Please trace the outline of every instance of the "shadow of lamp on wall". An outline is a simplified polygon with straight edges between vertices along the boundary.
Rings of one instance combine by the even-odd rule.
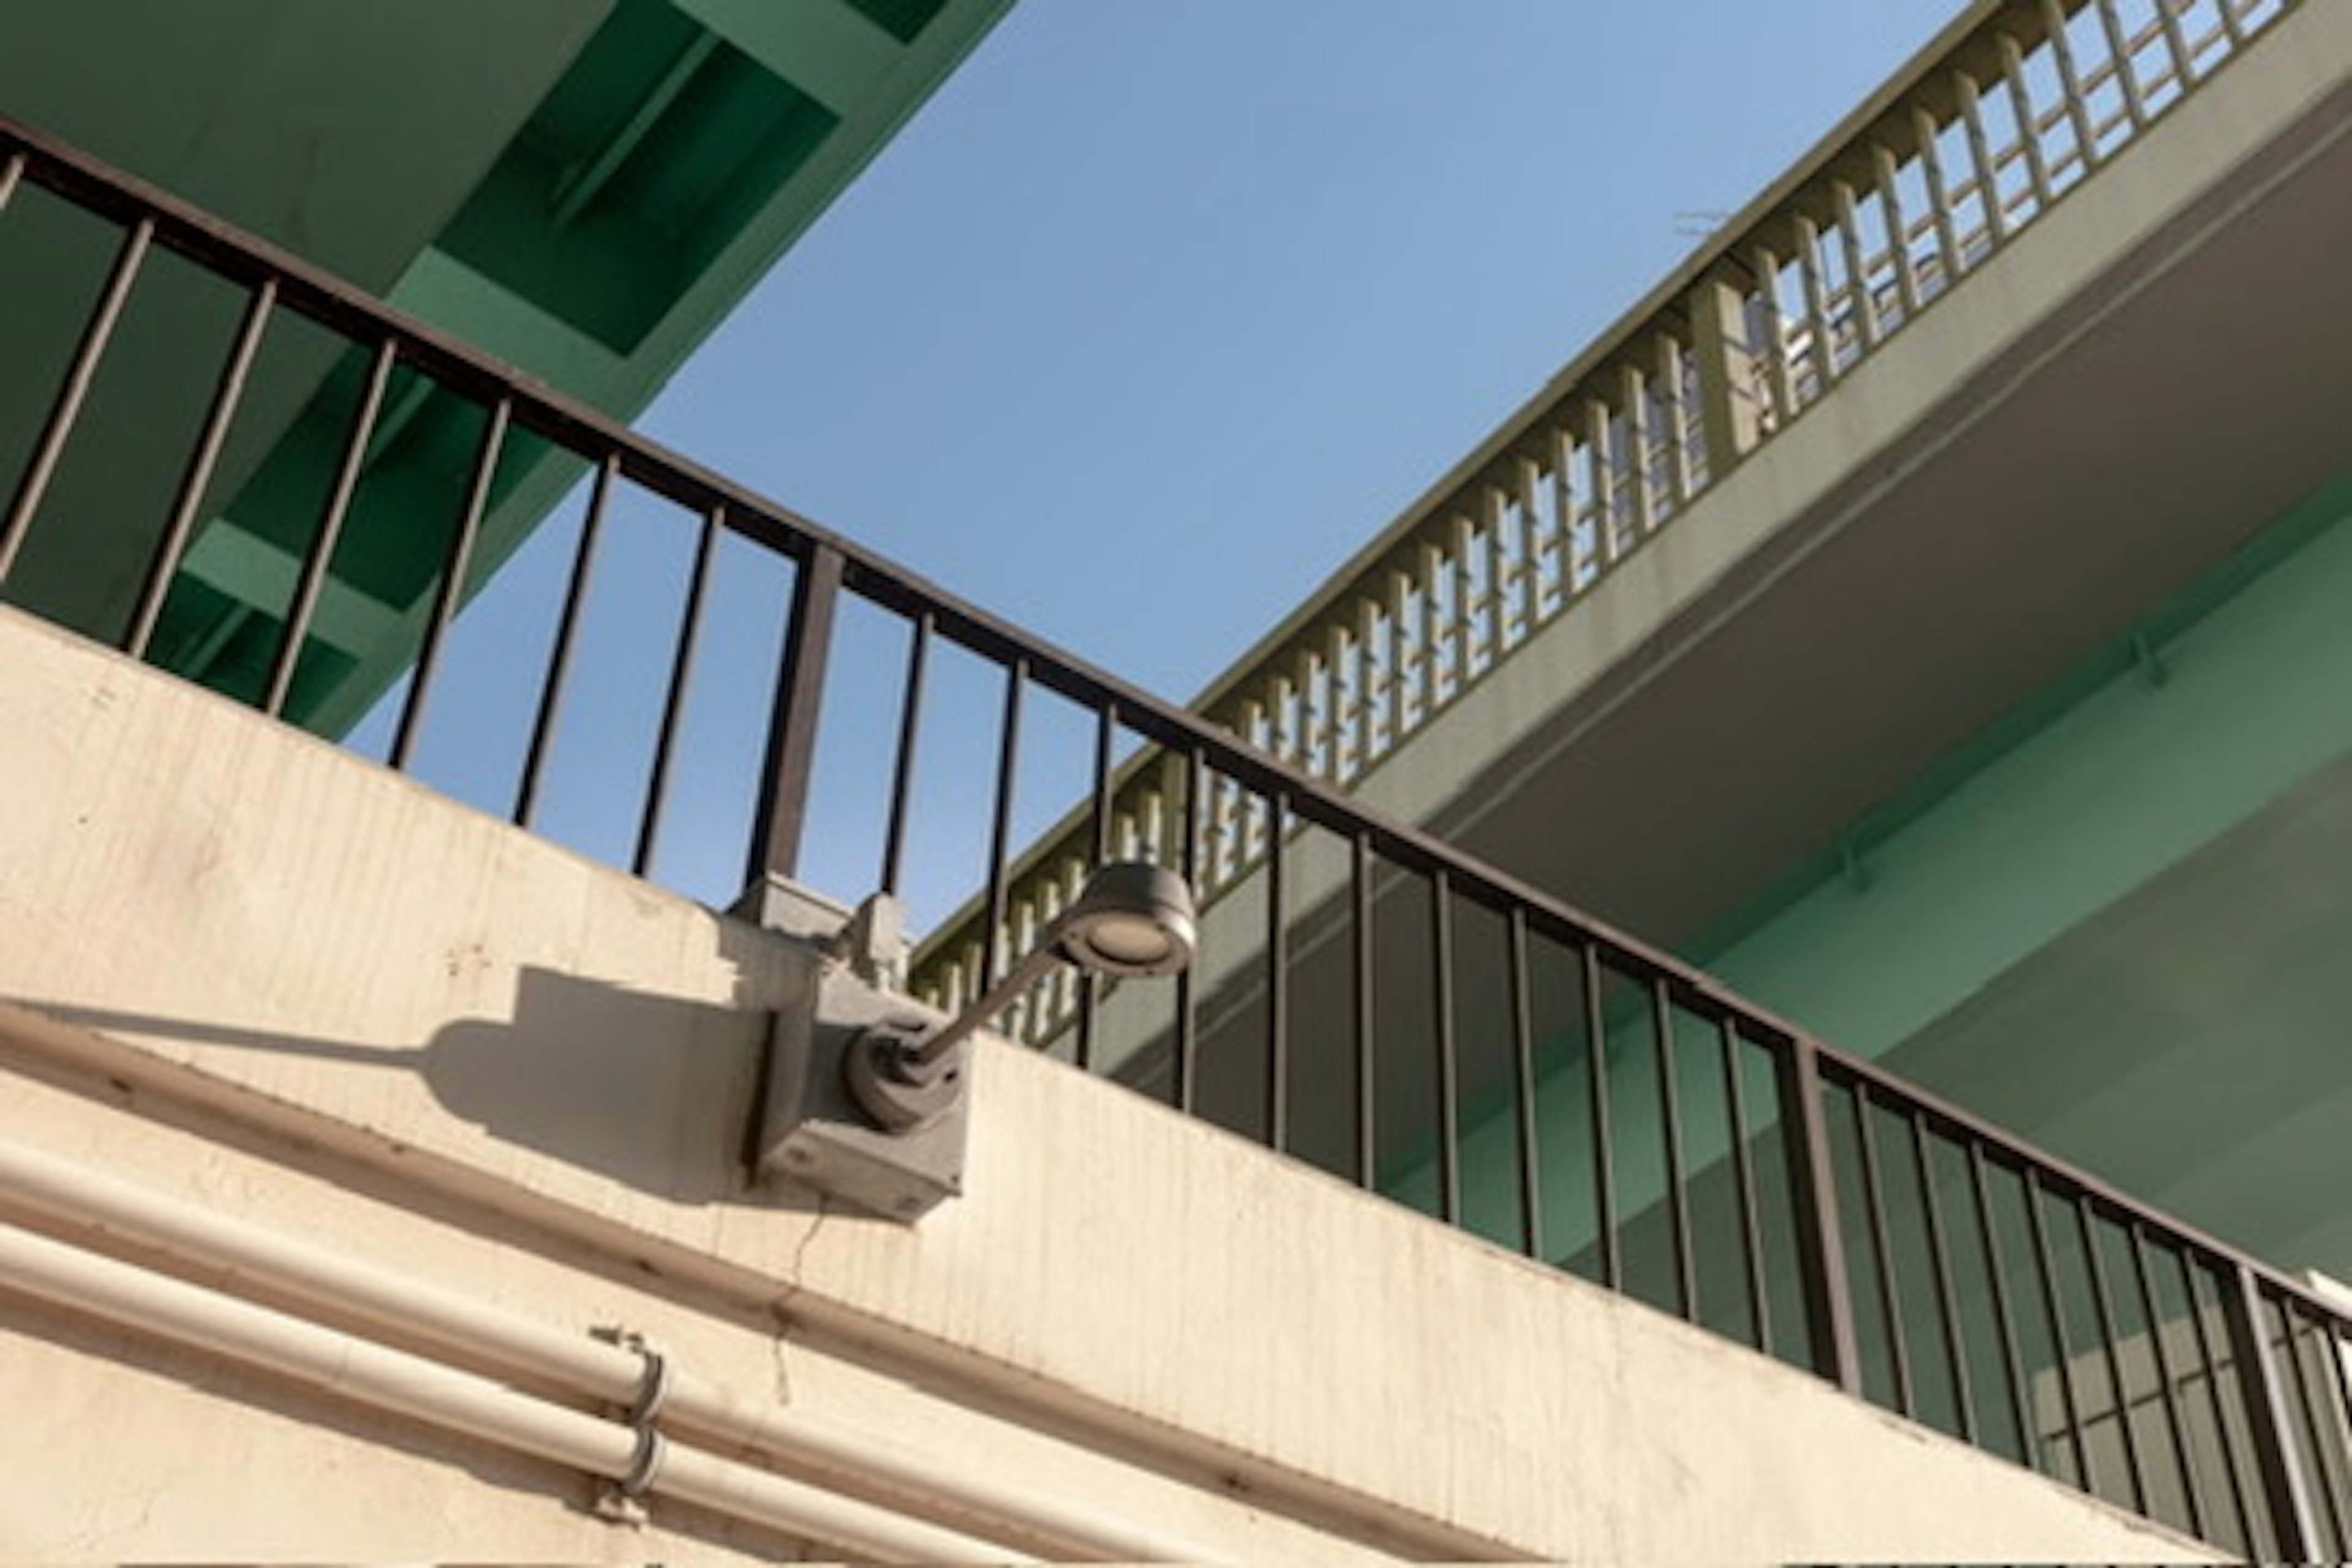
[[[805,1004],[775,1017],[753,1156],[761,1177],[793,1181],[886,1216],[912,1220],[960,1192],[968,1121],[968,1039],[1060,963],[1114,978],[1173,974],[1191,963],[1197,943],[1197,921],[1190,889],[1180,876],[1152,864],[1119,861],[1100,868],[1029,953],[958,1016],[941,1023],[870,984],[876,952],[897,944],[898,914],[886,895],[868,901],[846,934],[868,963],[830,966],[809,990]]]

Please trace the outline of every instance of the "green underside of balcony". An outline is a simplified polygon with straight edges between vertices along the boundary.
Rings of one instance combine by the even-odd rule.
[[[1006,9],[1010,0],[835,0],[782,8],[708,0],[559,0],[491,8],[449,4],[166,9],[121,2],[11,18],[0,96],[9,112],[305,257],[608,414],[631,416]],[[7,599],[103,638],[128,620],[140,558],[159,532],[246,304],[237,292],[165,255],[146,263]],[[370,355],[282,314],[270,328],[154,646],[157,662],[221,690],[249,696],[275,657],[290,596],[360,405]],[[289,704],[289,717],[332,733],[347,729],[412,657],[484,427],[481,409],[394,374]],[[0,395],[0,481],[13,488],[122,237],[36,190],[11,205],[0,287],[56,300],[57,309],[0,324],[0,360],[21,370]],[[468,589],[510,555],[578,474],[539,443],[518,441],[500,463]]]
[[[2341,897],[2347,824],[2352,824],[2352,473],[2339,478],[2102,654],[2012,710],[1716,934],[1700,956],[1741,992],[2103,1173],[2121,1186],[2283,1265],[2352,1273],[2352,1226],[2339,1200],[2341,1131],[2352,1097],[2341,1050],[2352,918]]]
[[[2352,1225],[2340,1202],[2342,1126],[2352,1114],[2352,1076],[2341,1059],[2352,921],[2339,895],[2352,830],[2352,474],[2345,474],[2102,652],[2020,703],[1691,947],[1691,957],[1742,995],[2081,1164],[2122,1189],[2283,1266],[2352,1275]],[[1630,1217],[1636,1292],[1664,1300],[1671,1290],[1661,1196],[1665,1189],[1654,1034],[1642,998],[1615,987],[1606,994],[1619,1215]],[[1542,1041],[1537,1118],[1548,1254],[1588,1271],[1595,1267],[1588,1058],[1577,1029]],[[1465,1224],[1513,1246],[1522,1225],[1513,1104],[1493,1096],[1465,1107],[1462,1186]],[[1720,1188],[1727,1178],[1724,1092],[1712,1026],[1678,1015],[1674,1023],[1686,1159]],[[1433,1210],[1437,1179],[1427,1143],[1382,1184],[1394,1196]],[[1749,1073],[1751,1127],[1772,1116],[1769,1076]],[[1713,1255],[1737,1252],[1727,1229]]]

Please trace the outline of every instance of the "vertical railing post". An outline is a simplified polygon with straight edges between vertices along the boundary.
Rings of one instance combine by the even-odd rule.
[[[1118,710],[1116,703],[1107,703],[1098,710],[1089,791],[1087,868],[1091,871],[1109,863],[1114,855],[1113,834],[1114,802],[1113,762]],[[1075,1063],[1083,1071],[1092,1071],[1100,1001],[1100,976],[1089,968],[1077,976]]]
[[[155,226],[152,216],[142,217],[126,233],[101,294],[82,331],[73,359],[4,520],[0,518],[0,583],[7,578],[56,471],[148,253]]]
[[[205,493],[243,395],[264,333],[275,310],[278,286],[271,277],[256,286],[215,391],[202,436],[190,456],[164,535],[150,561],[140,597],[119,646],[133,658],[145,659],[158,622],[194,531]]]
[[[1286,844],[1290,830],[1290,805],[1287,793],[1278,790],[1265,797],[1266,845],[1264,876],[1266,903],[1265,963],[1266,1052],[1265,1056],[1266,1147],[1279,1153],[1287,1151],[1290,1118],[1289,982],[1288,923],[1286,917]]]
[[[1854,1397],[1863,1397],[1860,1362],[1827,1128],[1822,1104],[1822,1083],[1817,1049],[1811,1040],[1796,1036],[1777,1054],[1800,1269],[1815,1371]]]
[[[753,840],[747,860],[745,884],[755,889],[770,879],[789,879],[796,875],[807,807],[809,779],[814,758],[844,562],[838,548],[817,542],[799,564],[771,722]]]
[[[1686,301],[1692,328],[1691,346],[1699,386],[1702,430],[1706,457],[1706,483],[1717,483],[1759,444],[1761,435],[1758,397],[1762,361],[1751,341],[1746,294],[1718,275],[1701,281]]]
[[[1184,816],[1178,870],[1195,890],[1206,889],[1214,865],[1202,841],[1209,829],[1208,774],[1202,752],[1197,742],[1186,746],[1182,759]],[[1194,973],[1189,966],[1175,976],[1175,1043],[1171,1100],[1176,1110],[1189,1115],[1193,1112],[1197,1077],[1199,1038]]]
[[[406,700],[403,705],[388,760],[394,771],[408,771],[438,668],[446,633],[463,595],[473,552],[491,500],[494,483],[512,414],[513,399],[501,395],[487,416],[463,509],[453,530],[422,637]],[[219,434],[226,434],[226,413],[234,409],[235,396],[275,289],[268,283],[257,294],[246,333],[215,412],[215,430],[207,433],[206,449],[192,463],[169,542],[150,578],[133,635],[142,651],[176,564],[217,450]]]
[[[1453,931],[1453,883],[1449,872],[1441,868],[1430,874],[1432,965],[1435,1031],[1433,1043],[1435,1061],[1438,1170],[1440,1215],[1448,1225],[1460,1226],[1462,1218],[1462,1186],[1459,1125],[1460,1069],[1454,985],[1455,963]]]
[[[2261,1299],[2251,1271],[2240,1261],[2221,1263],[2220,1292],[2226,1331],[2244,1406],[2256,1469],[2268,1503],[2275,1537],[2272,1561],[2304,1562],[2312,1560],[2318,1536],[2307,1482],[2296,1460],[2287,1422],[2285,1396],[2269,1340],[2261,1324]]]
[[[376,346],[372,365],[324,510],[304,557],[258,709],[273,719],[284,715],[317,609],[331,573],[335,555],[369,465],[370,453],[401,348],[398,333],[388,331]]]

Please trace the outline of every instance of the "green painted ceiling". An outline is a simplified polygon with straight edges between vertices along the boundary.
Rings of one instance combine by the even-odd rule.
[[[172,0],[0,1],[0,108],[299,254],[610,414],[631,416],[1000,16],[1012,0],[222,0],[198,7]],[[6,597],[102,637],[118,628],[243,300],[171,257],[150,266]],[[245,692],[266,666],[365,374],[365,354],[300,322],[273,328],[155,647],[158,660],[220,689]],[[433,591],[448,522],[466,471],[480,435],[481,411],[404,374],[394,377],[289,714],[330,732],[347,727],[415,656],[415,628]],[[0,259],[0,288],[61,307],[0,317],[0,362],[22,368],[0,387],[0,482],[12,484],[80,327],[63,301],[91,298],[119,237],[37,192],[15,203]],[[502,463],[478,563],[492,567],[513,551],[574,475],[527,440]]]

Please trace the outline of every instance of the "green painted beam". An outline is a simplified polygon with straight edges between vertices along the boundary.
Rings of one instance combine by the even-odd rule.
[[[12,111],[280,244],[610,414],[632,416],[999,18],[1012,0],[509,0],[486,9],[467,0],[225,0],[201,8],[156,0],[97,0],[78,7],[0,0],[0,99]],[[70,461],[9,596],[98,637],[121,625],[160,500],[241,301],[168,258],[141,288],[85,420],[83,441],[104,459]],[[302,554],[321,454],[338,449],[349,416],[352,355],[306,325],[274,326],[209,500],[213,510],[157,642],[158,657],[192,678],[236,689],[282,614],[284,563]],[[461,479],[481,411],[414,384],[394,388],[394,418],[377,433],[291,716],[331,733],[348,728],[414,657],[441,550],[436,516]],[[32,429],[75,324],[66,306],[105,271],[112,237],[31,195],[15,204],[0,277],[13,297],[58,300],[58,316],[0,321],[0,362],[30,368],[0,391],[0,430]],[[560,498],[571,476],[541,450],[503,470],[476,562],[486,571],[504,560]],[[19,455],[0,449],[0,480]]]
[[[842,0],[677,0],[682,10],[762,67],[845,119],[857,111],[883,85],[908,49],[886,29]]]

